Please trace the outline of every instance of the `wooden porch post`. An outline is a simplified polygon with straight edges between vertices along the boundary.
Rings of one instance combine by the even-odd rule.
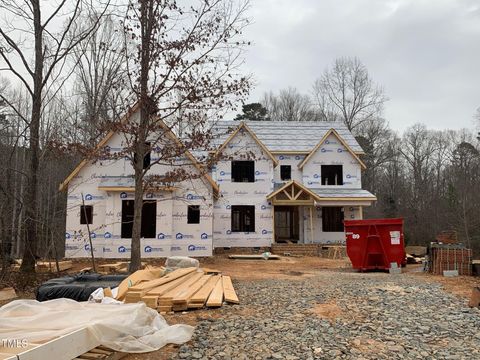
[[[359,206],[359,218],[360,220],[363,219],[363,206]]]
[[[273,226],[272,231],[273,238],[272,243],[276,243],[275,238],[275,212],[273,202],[272,203],[272,222]]]
[[[311,243],[314,243],[313,225],[313,212],[312,210],[313,206],[311,206],[309,207],[310,215],[310,225],[311,239]]]

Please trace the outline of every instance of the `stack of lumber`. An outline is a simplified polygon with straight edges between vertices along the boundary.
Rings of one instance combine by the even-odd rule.
[[[36,265],[36,269],[40,272],[56,272],[57,270],[56,260],[50,260],[48,261],[37,261]],[[65,261],[58,261],[59,272],[60,271],[64,271],[72,268],[73,266],[72,261],[68,260],[63,260]]]
[[[112,263],[97,265],[97,267],[100,273],[104,273],[106,274],[110,273],[125,272],[128,270],[129,263],[127,262],[115,262],[117,263]]]
[[[125,295],[125,303],[132,303],[143,301],[148,306],[155,309],[160,312],[183,311],[190,309],[196,309],[206,307],[220,307],[224,302],[238,304],[239,301],[232,284],[230,276],[223,276],[214,270],[205,271],[194,267],[176,269],[175,270],[159,278],[141,282],[128,288]]]

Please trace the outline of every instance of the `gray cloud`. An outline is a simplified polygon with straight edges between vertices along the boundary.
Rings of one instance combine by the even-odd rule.
[[[294,86],[303,92],[309,92],[312,83],[335,58],[342,56],[358,56],[366,65],[373,79],[384,87],[390,100],[387,104],[385,115],[393,128],[401,130],[417,122],[422,122],[434,129],[472,127],[474,110],[480,105],[480,2],[476,0],[288,0],[253,0],[250,12],[253,22],[244,35],[253,42],[247,55],[245,69],[253,73],[257,84],[250,97],[251,101],[259,100],[264,92]]]

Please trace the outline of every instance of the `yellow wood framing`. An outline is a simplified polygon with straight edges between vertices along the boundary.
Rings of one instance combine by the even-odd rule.
[[[308,200],[298,200],[298,196],[302,195],[298,193],[297,192],[297,197],[293,196],[294,192],[293,194],[293,189],[290,191],[292,191],[292,195],[289,195],[287,191],[285,190],[288,190],[290,186],[297,187],[303,192],[307,194],[313,198],[317,200],[321,200],[320,199],[317,194],[316,194],[309,189],[307,188],[303,185],[294,180],[290,180],[290,181],[280,188],[268,195],[267,195],[266,199],[269,200],[273,198],[280,193],[283,192],[287,195],[289,199],[291,199],[290,203],[294,204],[293,203],[293,201],[297,201],[304,202]]]
[[[258,138],[255,134],[248,126],[244,121],[241,121],[239,126],[232,132],[223,144],[219,147],[215,153],[216,156],[218,157],[220,154],[228,144],[238,133],[242,128],[246,130],[252,137],[255,141],[261,148],[270,158],[273,162],[276,167],[278,165],[278,161],[270,151]]]
[[[185,149],[185,153],[192,163],[203,175],[208,182],[212,187],[215,195],[219,193],[219,186],[210,176],[205,170],[203,166],[199,162],[191,153],[188,149]],[[67,177],[59,186],[59,191],[62,191],[66,189],[69,183],[80,171],[88,163],[88,159],[83,159],[78,165]],[[183,147],[184,146],[178,138],[167,126],[161,119],[157,119],[162,127],[166,130],[167,135],[173,140],[180,146]],[[137,102],[127,111],[120,121],[123,123],[129,120],[133,113],[137,111],[139,107],[139,103]],[[109,131],[105,137],[96,145],[96,150],[98,150],[104,146],[111,138],[115,133],[114,131]],[[124,190],[109,190],[112,191],[126,191]]]
[[[311,151],[298,166],[299,169],[302,169],[303,167],[309,160],[318,150],[328,137],[329,135],[333,134],[351,154],[360,164],[363,169],[366,169],[366,165],[363,162],[359,157],[343,139],[334,128],[329,129],[326,133],[313,149]]]

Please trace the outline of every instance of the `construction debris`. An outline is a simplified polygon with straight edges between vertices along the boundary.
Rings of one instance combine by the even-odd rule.
[[[248,260],[279,260],[281,256],[270,254],[268,256],[262,255],[264,254],[260,255],[251,254],[249,255],[229,255],[230,260],[231,259]]]
[[[472,291],[472,294],[469,303],[468,302],[469,307],[480,307],[480,287],[474,287]]]
[[[181,311],[206,307],[220,307],[225,302],[238,305],[239,301],[232,284],[231,278],[227,276],[208,274],[204,271],[195,267],[188,268],[179,268],[163,276],[145,281],[140,282],[133,286],[128,287],[125,296],[125,303],[134,303],[142,301],[149,307],[155,309],[159,312]]]
[[[101,360],[119,360],[127,356],[127,353],[121,352],[117,352],[101,345],[75,358],[74,360],[86,360],[90,359]]]
[[[444,271],[454,270],[458,270],[458,275],[465,275],[470,276],[472,273],[472,251],[459,244],[439,244],[433,243],[430,245],[429,260],[429,271],[434,274],[443,275]]]
[[[9,287],[1,290],[0,291],[0,301],[11,300],[16,298],[17,296],[16,292],[15,292],[14,288]]]

